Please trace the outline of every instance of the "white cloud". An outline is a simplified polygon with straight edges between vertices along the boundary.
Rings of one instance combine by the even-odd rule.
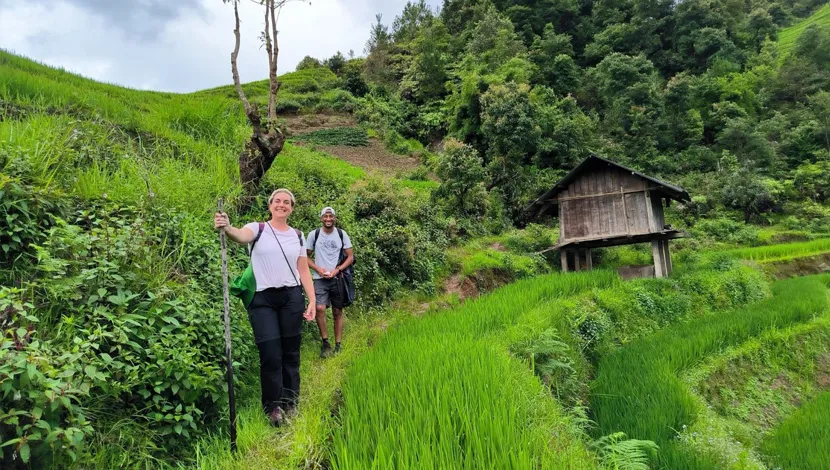
[[[231,81],[229,56],[233,46],[233,8],[219,0],[189,0],[174,8],[168,6],[171,0],[126,0],[132,5],[125,7],[122,1],[84,0],[35,0],[27,2],[0,0],[0,46],[52,66],[59,66],[95,79],[135,88],[187,92],[227,84]],[[305,54],[327,59],[339,50],[345,54],[351,49],[360,55],[376,12],[384,13],[384,22],[390,24],[405,4],[407,0],[312,0],[312,4],[292,3],[285,7],[278,25],[280,42],[280,73],[292,70]],[[257,38],[263,27],[262,8],[244,0],[240,5],[242,40],[239,63],[241,77],[244,82],[267,78],[267,60]],[[430,5],[437,6],[441,0],[429,0]]]

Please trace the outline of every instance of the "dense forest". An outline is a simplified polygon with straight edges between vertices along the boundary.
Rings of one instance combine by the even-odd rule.
[[[785,30],[819,8],[823,1],[713,0],[585,1],[575,0],[446,0],[438,13],[422,2],[410,2],[390,26],[379,16],[366,44],[367,58],[347,60],[341,53],[321,62],[308,56],[297,68],[326,65],[342,79],[343,87],[361,98],[354,111],[364,124],[376,130],[392,148],[405,139],[415,139],[435,150],[446,137],[463,142],[433,164],[438,175],[455,180],[443,192],[450,211],[467,218],[508,216],[514,223],[522,220],[522,207],[591,151],[681,184],[697,197],[681,211],[688,221],[723,212],[746,222],[767,223],[778,214],[786,214],[789,227],[826,230],[830,221],[822,204],[828,197],[827,175],[830,170],[830,25],[821,22],[793,31]]]

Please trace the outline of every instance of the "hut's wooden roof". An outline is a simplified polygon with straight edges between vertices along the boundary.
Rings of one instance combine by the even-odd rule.
[[[526,208],[526,212],[532,217],[542,216],[543,209],[551,209],[557,205],[555,198],[560,192],[564,190],[582,173],[604,165],[612,166],[653,183],[656,187],[655,191],[670,199],[681,201],[690,201],[690,195],[685,189],[654,177],[652,177],[592,153],[558,182],[548,191],[534,201]]]

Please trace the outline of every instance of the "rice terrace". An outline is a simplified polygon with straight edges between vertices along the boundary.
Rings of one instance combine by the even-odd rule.
[[[219,0],[100,2],[0,2],[0,469],[651,469],[830,470],[830,5],[823,0],[387,0],[383,1]]]

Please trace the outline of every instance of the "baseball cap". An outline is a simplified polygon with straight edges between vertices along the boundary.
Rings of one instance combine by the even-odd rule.
[[[326,214],[324,213],[330,212],[332,215],[336,215],[335,211],[332,207],[328,207],[328,206],[323,208],[320,214],[320,218],[321,217]]]

